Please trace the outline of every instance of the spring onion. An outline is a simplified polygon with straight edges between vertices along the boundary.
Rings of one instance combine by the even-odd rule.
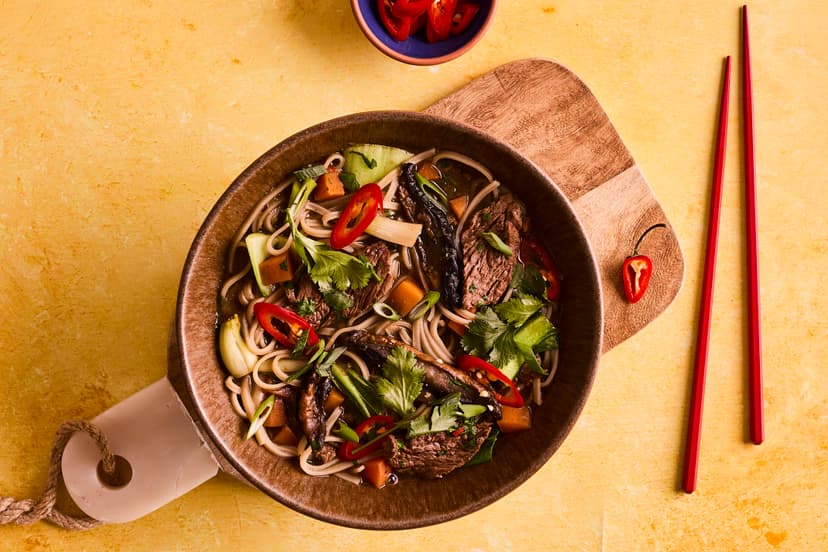
[[[293,173],[296,178],[299,182],[303,182],[306,180],[314,180],[323,175],[327,170],[326,166],[322,164],[303,168],[298,170]]]
[[[440,293],[436,291],[428,291],[425,295],[409,312],[408,317],[411,320],[417,320],[425,315],[436,305],[440,298]]]
[[[382,302],[378,302],[373,304],[373,309],[376,314],[388,320],[396,321],[400,319],[401,317],[394,308],[386,303]]]
[[[274,406],[275,400],[275,395],[271,395],[261,403],[255,412],[251,420],[251,424],[245,439],[249,439],[262,427]]]
[[[497,251],[507,256],[512,256],[513,252],[511,249],[496,233],[490,231],[488,232],[484,232],[482,236],[489,246],[490,246]]]
[[[423,176],[418,172],[415,176],[418,184],[423,192],[429,195],[436,196],[440,199],[440,204],[445,205],[448,203],[448,198],[447,194],[439,185]]]

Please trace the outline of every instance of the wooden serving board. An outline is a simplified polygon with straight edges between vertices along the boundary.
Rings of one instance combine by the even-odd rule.
[[[681,286],[684,270],[684,261],[676,236],[654,194],[602,107],[585,84],[569,70],[550,60],[527,59],[509,63],[485,74],[426,109],[427,113],[453,119],[473,126],[505,141],[520,151],[546,172],[570,200],[585,229],[597,259],[601,273],[605,316],[604,352],[633,335],[658,316],[673,301]],[[636,241],[644,230],[659,222],[667,223],[667,230],[656,230],[648,235],[639,251],[653,259],[654,270],[649,289],[637,304],[629,304],[625,299],[621,277],[622,264],[626,256],[631,255]],[[578,275],[564,275],[564,280]]]

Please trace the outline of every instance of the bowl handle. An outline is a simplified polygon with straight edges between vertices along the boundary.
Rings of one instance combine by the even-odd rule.
[[[200,438],[193,422],[167,378],[162,378],[107,410],[91,421],[106,435],[112,453],[127,461],[131,470],[131,477],[125,485],[116,488],[105,483],[98,477],[98,466],[101,457],[98,446],[89,435],[79,432],[72,437],[64,450],[61,467],[65,485],[72,499],[88,516],[106,522],[128,522],[148,514],[177,498],[211,478],[219,471],[219,466],[209,449]]]

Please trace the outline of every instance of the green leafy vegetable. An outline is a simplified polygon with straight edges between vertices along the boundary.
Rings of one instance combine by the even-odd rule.
[[[509,246],[496,233],[490,231],[482,233],[482,236],[487,243],[491,247],[495,250],[507,256],[512,256],[513,252]]]
[[[511,285],[512,288],[521,293],[531,295],[537,298],[545,299],[546,295],[547,282],[543,277],[538,267],[533,265],[525,265],[518,263],[514,267]]]
[[[544,373],[535,355],[543,351],[557,347],[557,332],[553,324],[539,311],[545,303],[536,296],[519,294],[508,301],[497,306],[481,309],[468,327],[460,342],[467,353],[486,359],[510,378],[514,378],[521,366],[527,363],[535,372]]]
[[[360,188],[360,184],[354,174],[346,171],[343,171],[339,173],[340,180],[343,184],[344,187],[347,192],[351,193],[355,192]]]
[[[342,314],[345,311],[353,306],[354,302],[352,297],[345,292],[334,289],[328,289],[323,294],[323,299],[327,305],[329,305],[334,312],[338,314]]]
[[[422,390],[424,378],[424,369],[420,367],[413,353],[407,349],[398,346],[394,348],[386,359],[382,367],[382,376],[376,379],[375,386],[384,405],[404,418],[414,410],[414,402]]]
[[[457,426],[458,418],[462,416],[460,408],[460,396],[458,392],[445,396],[442,401],[433,406],[430,415],[425,414],[411,420],[408,435],[409,438],[430,433],[436,433],[453,429]]]
[[[316,312],[316,304],[310,299],[302,299],[295,304],[294,307],[297,314],[303,317],[308,317]]]
[[[493,457],[493,452],[496,441],[500,433],[496,427],[492,429],[489,435],[483,443],[478,451],[464,466],[470,466],[490,462]]]
[[[295,221],[296,214],[306,201],[316,184],[313,180],[306,180],[302,185],[292,191],[292,199],[286,211],[287,218],[294,241],[293,249],[308,268],[308,273],[310,277],[320,288],[323,292],[333,287],[340,290],[357,289],[365,287],[372,278],[379,279],[371,263],[364,257],[357,258],[344,252],[331,249],[328,245],[313,239],[302,233]]]
[[[520,295],[512,298],[508,301],[495,306],[494,309],[497,314],[502,320],[511,325],[516,327],[522,325],[544,305],[543,301],[534,296],[526,295]]]

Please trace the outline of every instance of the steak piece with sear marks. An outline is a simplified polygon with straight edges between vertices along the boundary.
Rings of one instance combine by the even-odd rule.
[[[477,453],[490,433],[492,426],[491,422],[481,421],[474,426],[475,430],[472,435],[467,431],[459,435],[448,432],[431,433],[414,437],[406,442],[392,435],[385,444],[385,450],[389,463],[397,473],[428,479],[439,478],[464,465]]]
[[[485,305],[497,303],[504,294],[510,284],[521,240],[521,231],[525,217],[525,209],[518,199],[509,192],[501,188],[500,196],[488,206],[475,212],[468,220],[461,234],[461,245],[463,253],[464,278],[463,285],[463,308],[473,310]],[[489,245],[482,235],[487,232],[492,232],[502,239],[514,253],[510,256],[503,254]]]

